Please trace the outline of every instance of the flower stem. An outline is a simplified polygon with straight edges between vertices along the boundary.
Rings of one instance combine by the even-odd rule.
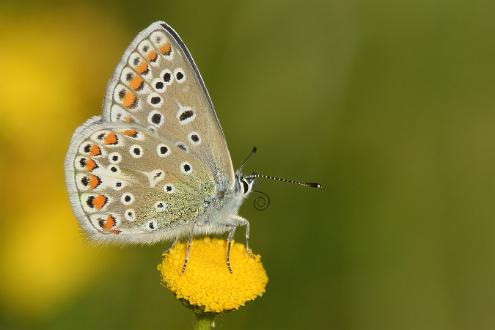
[[[213,329],[215,325],[214,320],[214,315],[210,313],[201,313],[195,312],[196,318],[196,322],[194,326],[194,330],[208,330]]]

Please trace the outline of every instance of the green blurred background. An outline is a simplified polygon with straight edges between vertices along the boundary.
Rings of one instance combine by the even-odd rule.
[[[261,254],[270,279],[265,296],[241,309],[218,318],[218,329],[495,329],[495,304],[495,202],[495,1],[410,0],[296,1],[160,1],[105,1],[73,2],[3,1],[0,5],[0,183],[0,329],[188,329],[194,317],[160,283],[156,266],[165,245],[146,247],[92,246],[83,239],[69,206],[63,179],[63,159],[72,131],[87,118],[100,113],[105,85],[124,50],[137,32],[160,18],[172,25],[186,42],[205,79],[227,137],[234,163],[238,165],[254,144],[260,151],[247,168],[268,174],[323,182],[324,190],[316,191],[263,181],[257,187],[270,195],[273,203],[265,212],[256,211],[248,199],[240,213],[251,220],[253,249]]]

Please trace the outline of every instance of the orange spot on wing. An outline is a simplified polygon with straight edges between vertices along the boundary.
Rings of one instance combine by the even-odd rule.
[[[133,129],[130,129],[123,131],[123,134],[126,136],[133,137],[133,138],[137,136],[138,132],[137,130]]]
[[[171,42],[166,42],[166,43],[160,46],[160,50],[161,54],[165,55],[169,55],[171,51],[172,47],[170,43]]]
[[[141,63],[137,66],[136,66],[135,70],[140,74],[141,74],[145,73],[148,69],[148,65],[147,63],[143,61],[142,63]]]
[[[117,229],[114,229],[117,223],[115,218],[111,215],[109,215],[104,219],[100,219],[99,221],[99,225],[103,230],[113,234],[120,234],[121,231]]]
[[[97,195],[93,200],[93,206],[98,210],[99,210],[105,206],[108,200],[108,198],[104,195]]]
[[[101,148],[96,144],[92,144],[90,148],[90,152],[89,152],[91,156],[96,156],[101,155]]]
[[[129,85],[132,89],[137,90],[141,88],[143,84],[143,80],[140,76],[136,75],[130,80]]]
[[[129,108],[135,105],[136,100],[136,96],[132,93],[127,91],[126,92],[123,98],[123,103],[124,107]]]
[[[91,171],[97,167],[97,166],[96,162],[92,159],[87,159],[86,162],[85,168],[87,171]]]
[[[152,51],[147,55],[147,60],[151,62],[155,62],[158,56],[157,53],[158,52]]]
[[[97,187],[101,184],[101,180],[98,176],[92,175],[89,178],[89,185],[91,189],[95,189]]]
[[[114,217],[110,215],[108,215],[103,225],[103,229],[107,230],[111,230],[116,224],[116,221]]]
[[[104,139],[104,144],[107,145],[112,145],[117,144],[118,141],[117,136],[114,132],[111,132],[107,133]]]

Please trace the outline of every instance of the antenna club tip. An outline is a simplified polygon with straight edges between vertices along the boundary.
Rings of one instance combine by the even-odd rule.
[[[252,153],[256,153],[257,152],[257,148],[255,145],[252,150]]]
[[[308,187],[319,189],[323,188],[322,187],[322,185],[318,183],[311,182],[307,182],[309,183],[306,183]]]

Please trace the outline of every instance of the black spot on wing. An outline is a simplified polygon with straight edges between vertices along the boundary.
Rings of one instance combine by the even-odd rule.
[[[191,110],[187,110],[183,112],[182,112],[179,117],[179,120],[182,121],[186,120],[190,118],[194,115],[194,112]]]

